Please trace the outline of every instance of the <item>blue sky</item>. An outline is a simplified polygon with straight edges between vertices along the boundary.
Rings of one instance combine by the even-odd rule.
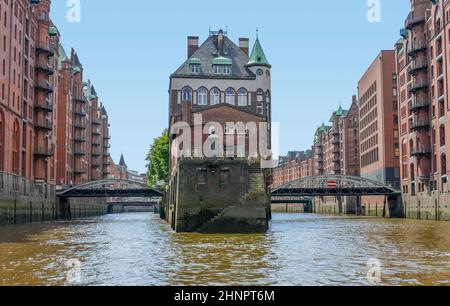
[[[186,56],[186,35],[198,35],[202,41],[207,38],[209,25],[214,29],[228,27],[229,35],[236,43],[238,37],[249,37],[254,43],[256,27],[260,30],[260,40],[272,67],[273,120],[280,122],[281,138],[281,152],[310,148],[315,130],[339,105],[348,106],[352,95],[356,93],[358,80],[381,49],[392,49],[409,10],[409,0],[381,0],[381,23],[371,23],[367,21],[367,0],[317,1],[280,0],[276,1],[232,0],[216,3],[202,0],[156,1],[141,0],[119,1],[95,0],[81,0],[81,23],[69,23],[66,17],[67,11],[66,0],[53,0],[51,16],[61,32],[63,45],[68,53],[73,46],[77,51],[85,70],[85,76],[93,81],[99,95],[107,107],[111,120],[112,147],[111,153],[117,163],[123,150],[129,168],[145,172],[145,157],[152,139],[160,134],[167,125],[169,75],[181,65]]]

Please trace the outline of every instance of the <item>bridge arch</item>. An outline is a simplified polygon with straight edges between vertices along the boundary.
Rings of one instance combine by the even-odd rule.
[[[163,197],[163,192],[149,187],[145,184],[130,180],[112,179],[107,179],[105,180],[95,181],[73,187],[58,194],[58,198],[69,198],[98,197]]]
[[[379,182],[360,177],[339,175],[326,175],[322,176],[316,176],[308,177],[293,181],[279,187],[271,189],[271,196],[278,196],[351,196],[377,195],[382,196],[398,196],[401,192],[394,187],[383,184]]]

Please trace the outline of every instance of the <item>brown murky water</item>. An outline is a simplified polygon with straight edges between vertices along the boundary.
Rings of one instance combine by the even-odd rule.
[[[69,285],[73,284],[90,285],[340,285],[367,285],[368,259],[375,258],[381,262],[381,284],[392,285],[450,285],[450,223],[421,221],[346,218],[296,214],[275,214],[269,233],[262,235],[209,235],[173,233],[166,224],[153,214],[122,214],[70,223],[38,224],[0,228],[0,285]],[[79,261],[80,266],[69,266],[70,260]]]

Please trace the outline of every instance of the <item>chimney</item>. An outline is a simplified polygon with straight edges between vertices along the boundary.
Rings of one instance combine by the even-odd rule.
[[[239,46],[242,51],[248,56],[249,54],[249,39],[247,38],[239,38]]]
[[[188,40],[188,58],[189,58],[198,50],[199,46],[199,37],[193,36],[189,36],[187,40]]]

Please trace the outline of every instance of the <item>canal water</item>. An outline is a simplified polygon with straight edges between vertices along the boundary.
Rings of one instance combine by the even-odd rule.
[[[157,215],[144,213],[110,215],[98,218],[68,223],[35,224],[0,228],[0,285],[247,285],[369,285],[377,281],[382,285],[450,285],[450,223],[402,220],[366,219],[297,214],[275,214],[268,234],[248,235],[223,235],[177,234],[172,232],[167,224],[159,219]],[[370,267],[376,267],[380,277],[376,273],[368,273]]]

